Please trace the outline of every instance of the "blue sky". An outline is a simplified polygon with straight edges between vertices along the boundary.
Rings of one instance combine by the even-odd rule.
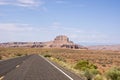
[[[120,44],[120,35],[119,37],[120,31],[120,0],[0,0],[0,42],[5,42],[24,41],[29,41],[27,42],[36,41],[48,41],[53,40],[54,37],[58,35],[65,35],[69,37],[70,37],[70,39],[76,43],[80,43],[84,45],[93,44],[91,45],[98,44]]]

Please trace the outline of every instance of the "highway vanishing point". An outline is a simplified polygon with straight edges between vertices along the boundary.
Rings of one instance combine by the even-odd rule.
[[[33,55],[25,56],[12,59],[1,61],[0,62],[0,80],[84,80],[82,79],[78,76],[72,73],[67,70],[64,69],[58,65],[54,63],[53,63],[41,56],[35,54]]]

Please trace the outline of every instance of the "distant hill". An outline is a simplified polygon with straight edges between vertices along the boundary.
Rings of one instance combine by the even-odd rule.
[[[4,43],[0,43],[0,47],[26,47],[37,48],[35,47],[40,48],[64,48],[77,49],[86,49],[86,47],[76,44],[71,41],[70,41],[68,37],[63,35],[60,35],[56,37],[53,41],[43,42],[12,42]]]
[[[120,44],[116,45],[104,45],[92,46],[87,47],[88,49],[95,50],[109,50],[116,51],[120,51]]]

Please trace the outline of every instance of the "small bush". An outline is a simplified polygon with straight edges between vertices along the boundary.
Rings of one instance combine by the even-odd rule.
[[[80,71],[84,71],[84,74],[83,74],[86,78],[86,80],[92,80],[98,73],[99,75],[99,71],[97,70],[97,66],[96,66],[93,64],[85,60],[82,60],[80,61],[76,64],[74,68],[80,70]]]
[[[106,76],[108,80],[120,80],[120,67],[115,67],[106,72]]]
[[[94,78],[94,80],[105,80],[102,78],[104,77],[99,74],[97,74]]]
[[[60,61],[66,62],[66,60],[62,57],[58,57],[56,58]]]
[[[76,64],[74,68],[76,69],[85,71],[87,69],[98,69],[96,68],[98,67],[93,64],[85,60],[82,60],[80,61]]]
[[[99,71],[96,69],[87,69],[83,72],[85,73],[83,74],[86,78],[86,80],[92,80],[96,77],[95,76],[99,74]],[[96,78],[96,80],[97,80],[97,79]]]
[[[100,74],[100,72],[96,69],[89,69],[90,72],[94,75]]]
[[[2,60],[2,55],[0,55],[0,60]]]
[[[43,56],[45,57],[51,57],[51,55],[47,54],[45,55]]]
[[[88,70],[85,70],[84,75],[85,76],[87,80],[92,80],[94,75]]]
[[[17,52],[16,56],[22,56],[22,54],[18,53]]]

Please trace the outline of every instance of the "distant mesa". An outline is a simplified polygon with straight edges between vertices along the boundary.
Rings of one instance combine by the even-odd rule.
[[[101,45],[91,46],[87,47],[88,49],[93,50],[107,50],[116,51],[120,51],[120,44],[115,44],[117,45]]]
[[[51,42],[53,43],[48,47],[54,47],[61,48],[65,48],[78,49],[82,49],[86,48],[82,46],[74,43],[71,41],[70,41],[68,37],[64,35],[60,35],[58,36],[54,39],[55,40]]]
[[[72,45],[76,45],[71,41],[68,40],[70,39],[66,36],[63,35],[57,36],[54,40],[50,46],[53,47],[65,47],[65,44],[67,48],[67,44],[68,45],[72,47]]]
[[[64,48],[77,49],[85,49],[87,48],[80,45],[76,44],[71,41],[70,41],[68,37],[64,35],[60,35],[56,37],[53,41],[43,42],[12,42],[4,43],[0,43],[0,47],[25,47],[38,48]]]

